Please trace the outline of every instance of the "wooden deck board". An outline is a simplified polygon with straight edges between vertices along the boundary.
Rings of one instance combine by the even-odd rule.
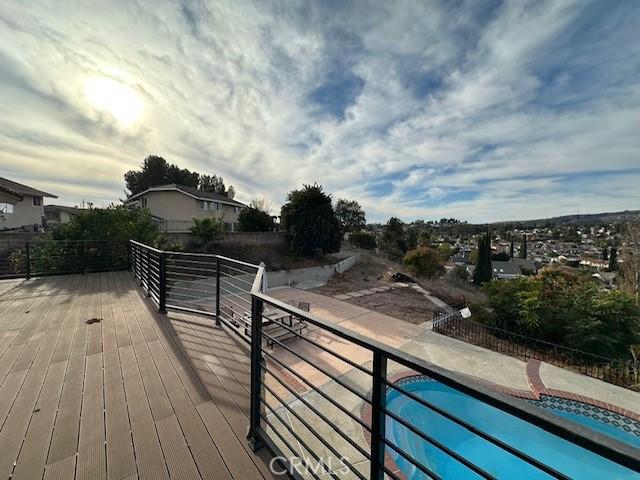
[[[224,330],[213,326],[212,320],[181,314],[160,315],[127,272],[76,275],[0,283],[0,477],[52,479],[217,479],[256,480],[275,478],[268,470],[269,453],[264,449],[255,455],[245,440],[248,422],[248,356]],[[87,324],[89,318],[99,318],[99,322]]]

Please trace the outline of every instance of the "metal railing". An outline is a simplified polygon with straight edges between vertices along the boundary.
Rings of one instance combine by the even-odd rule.
[[[119,242],[95,240],[69,240],[35,239],[27,241],[0,240],[0,279],[21,278],[27,278],[45,276],[120,270],[126,270],[128,263],[128,241]]]
[[[566,479],[571,477],[559,462],[549,464],[497,435],[486,431],[462,415],[453,413],[449,406],[422,398],[397,379],[399,373],[425,376],[461,393],[589,451],[619,468],[640,471],[640,455],[637,449],[581,425],[551,414],[546,411],[376,341],[268,295],[265,289],[266,268],[214,255],[165,252],[131,241],[131,270],[161,311],[171,308],[208,315],[231,328],[249,343],[251,364],[249,440],[255,450],[266,444],[294,478],[353,478],[377,480],[407,478],[398,467],[399,463],[424,478],[448,478],[436,472],[430,461],[397,442],[388,432],[390,426],[400,428],[416,442],[423,442],[476,477],[491,479],[499,477],[491,465],[465,454],[419,426],[417,417],[401,414],[386,403],[392,392],[433,414],[521,462],[524,470],[553,478]],[[278,326],[290,331],[288,342],[270,333],[274,312],[304,321],[307,328],[300,330],[283,323]]]
[[[503,329],[479,323],[472,320],[463,318],[457,312],[434,315],[433,328],[435,332],[523,360],[536,359],[564,368],[573,370],[581,374],[602,380],[631,390],[640,391],[640,364],[629,360],[617,360],[601,356],[530,337]]]

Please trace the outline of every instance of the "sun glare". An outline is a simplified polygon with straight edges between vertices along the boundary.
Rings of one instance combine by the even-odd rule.
[[[117,121],[126,126],[129,126],[137,120],[141,114],[143,109],[143,101],[133,88],[110,78],[94,76],[86,80],[84,88],[84,93],[92,105],[99,110],[111,114]]]

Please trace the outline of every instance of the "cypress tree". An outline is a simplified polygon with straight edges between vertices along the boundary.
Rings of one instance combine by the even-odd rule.
[[[513,237],[511,237],[510,248],[509,254],[510,258],[514,258],[514,241]]]
[[[609,271],[616,271],[617,269],[617,249],[614,245],[613,247],[612,245],[609,257]]]
[[[526,233],[523,237],[523,238],[520,251],[520,258],[526,259],[527,257],[527,238]]]
[[[491,255],[491,245],[490,234],[487,232],[486,234],[479,237],[478,240],[478,257],[476,267],[474,273],[474,283],[479,285],[491,280],[492,276]]]

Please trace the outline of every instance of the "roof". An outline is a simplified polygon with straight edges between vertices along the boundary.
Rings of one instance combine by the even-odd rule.
[[[165,185],[160,185],[149,188],[136,194],[130,196],[127,200],[128,201],[134,200],[143,195],[155,191],[169,191],[174,190],[197,199],[206,201],[213,200],[224,203],[237,206],[246,207],[246,205],[228,197],[217,193],[204,191],[182,185],[172,184]]]
[[[84,210],[77,207],[66,206],[62,205],[45,205],[44,208],[45,212],[58,210],[65,211],[71,214],[78,214],[83,212]]]
[[[23,195],[36,196],[48,197],[53,198],[58,198],[57,196],[28,186],[23,184],[18,183],[2,177],[0,177],[0,190],[4,191],[22,198]]]
[[[513,275],[517,276],[522,275],[519,263],[508,261],[492,261],[492,267],[494,275]]]

